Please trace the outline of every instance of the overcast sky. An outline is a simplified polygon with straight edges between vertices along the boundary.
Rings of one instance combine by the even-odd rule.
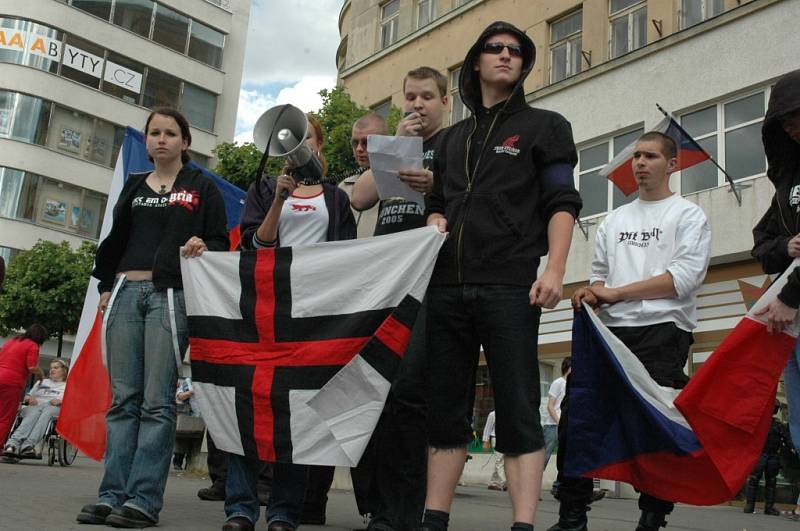
[[[336,67],[335,54],[339,43],[338,18],[343,0],[253,0],[251,9],[242,85],[239,101],[236,128],[236,140],[240,142],[252,141],[252,129],[255,122],[262,113],[275,104],[290,103],[307,112],[316,110],[322,105],[318,93],[321,89],[334,87],[336,80]]]

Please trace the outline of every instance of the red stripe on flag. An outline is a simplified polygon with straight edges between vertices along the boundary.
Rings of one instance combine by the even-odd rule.
[[[627,196],[638,190],[638,185],[633,174],[632,163],[632,158],[630,158],[625,161],[608,175],[608,179],[610,180]]]
[[[683,149],[679,151],[678,164],[675,171],[683,170],[710,159],[707,153],[703,151],[694,149]]]
[[[102,326],[102,316],[98,311],[91,329],[76,361],[70,370],[57,425],[57,430],[62,436],[92,459],[99,461],[104,457],[106,442],[106,429],[105,416],[111,404],[112,398],[108,373],[102,362],[101,344]]]
[[[272,412],[271,393],[275,367],[259,364],[255,369],[252,386],[254,422],[253,431],[254,437],[257,444],[257,451],[260,460],[275,462],[276,452],[274,446],[274,419]]]
[[[411,334],[411,330],[404,324],[400,322],[390,315],[377,330],[374,337],[380,341],[399,357],[403,359]]]
[[[229,231],[229,236],[230,244],[229,251],[236,251],[239,245],[241,238],[240,229],[240,225],[236,225],[234,228]]]

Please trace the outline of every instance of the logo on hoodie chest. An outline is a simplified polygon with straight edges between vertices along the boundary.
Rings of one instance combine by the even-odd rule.
[[[496,154],[507,154],[513,156],[517,156],[521,150],[515,146],[520,139],[520,135],[513,135],[504,140],[501,145],[493,147]]]
[[[789,206],[795,208],[796,212],[800,212],[800,185],[795,185],[791,190],[789,196]]]

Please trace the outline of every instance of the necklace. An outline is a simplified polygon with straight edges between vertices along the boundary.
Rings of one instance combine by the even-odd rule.
[[[162,184],[160,187],[159,194],[163,194],[162,195],[166,193],[166,186]]]

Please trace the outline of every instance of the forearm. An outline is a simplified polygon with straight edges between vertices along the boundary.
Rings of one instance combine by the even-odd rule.
[[[571,243],[573,228],[575,220],[573,216],[567,212],[560,211],[554,214],[550,219],[548,223],[548,244],[549,248],[547,264],[545,269],[551,271],[555,272],[563,276],[566,266],[566,262]]]
[[[279,220],[282,208],[282,202],[273,202],[264,219],[256,231],[257,238],[263,242],[275,242],[277,239]]]
[[[666,298],[673,298],[677,297],[672,276],[668,271],[649,279],[632,283],[615,288],[618,294],[618,300],[644,300]]]
[[[371,170],[367,170],[357,179],[353,186],[352,196],[350,200],[351,205],[355,210],[360,211],[367,210],[376,204],[379,199],[376,186],[374,181],[374,177]]]

